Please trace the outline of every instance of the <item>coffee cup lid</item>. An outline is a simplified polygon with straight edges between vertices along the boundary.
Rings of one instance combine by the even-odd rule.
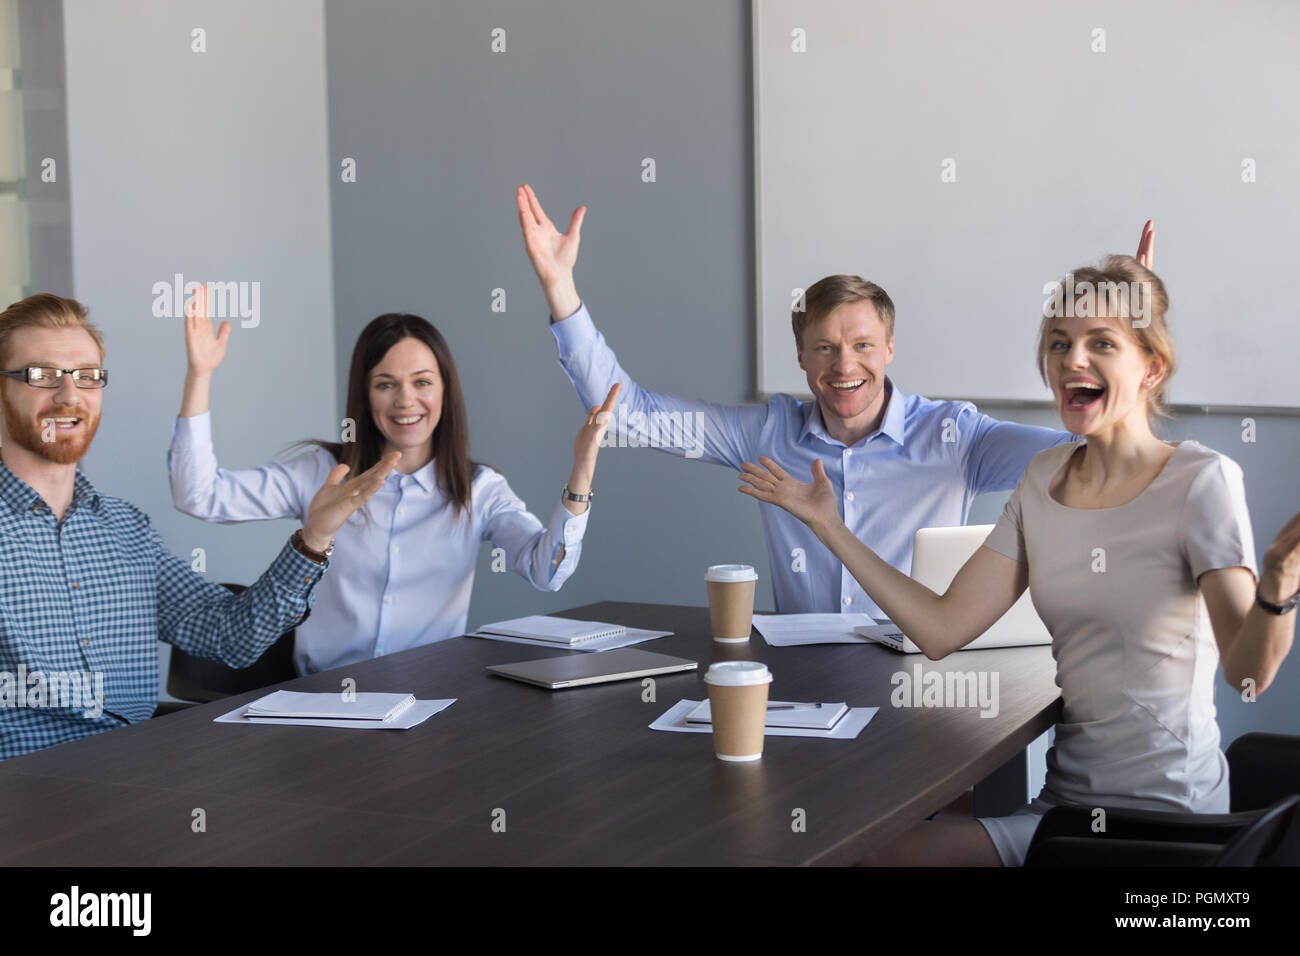
[[[725,583],[752,581],[756,581],[758,576],[755,570],[752,566],[740,564],[723,564],[709,567],[706,573],[706,581]]]
[[[711,664],[704,677],[705,683],[721,686],[744,686],[770,683],[774,678],[764,663],[753,661],[725,661]]]

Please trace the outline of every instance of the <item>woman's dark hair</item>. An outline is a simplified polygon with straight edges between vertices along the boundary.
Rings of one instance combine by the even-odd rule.
[[[354,422],[354,441],[338,442],[310,439],[298,445],[314,445],[328,451],[338,462],[349,465],[348,478],[352,478],[373,466],[381,459],[385,439],[375,424],[369,401],[369,374],[393,346],[407,338],[413,338],[427,345],[435,356],[443,385],[441,415],[432,437],[432,448],[438,481],[460,515],[467,514],[471,501],[472,468],[477,464],[470,459],[466,408],[456,367],[446,340],[430,322],[414,314],[388,313],[375,318],[361,332],[353,351],[348,379],[346,418]]]

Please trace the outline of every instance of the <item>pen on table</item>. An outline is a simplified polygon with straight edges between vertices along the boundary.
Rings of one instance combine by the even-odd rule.
[[[820,709],[823,705],[822,703],[808,704],[792,704],[769,704],[767,707],[768,710],[791,710],[814,709]]]

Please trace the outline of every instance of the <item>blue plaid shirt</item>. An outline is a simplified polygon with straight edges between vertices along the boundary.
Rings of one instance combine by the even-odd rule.
[[[0,760],[151,718],[158,694],[157,640],[163,640],[191,654],[221,661],[232,667],[247,667],[305,615],[324,568],[305,558],[288,543],[257,582],[238,596],[206,579],[170,553],[144,513],[123,500],[99,494],[78,469],[73,500],[61,524],[39,494],[0,462]]]

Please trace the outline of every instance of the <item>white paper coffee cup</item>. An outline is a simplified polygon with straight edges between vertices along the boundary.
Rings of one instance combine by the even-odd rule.
[[[706,586],[708,594],[713,640],[725,643],[741,643],[749,640],[751,631],[757,573],[752,566],[740,564],[710,566],[706,573]]]
[[[709,688],[710,708],[715,755],[721,760],[731,762],[746,762],[760,759],[763,751],[769,685],[773,678],[766,665],[756,661],[725,661],[712,664],[703,678]]]

